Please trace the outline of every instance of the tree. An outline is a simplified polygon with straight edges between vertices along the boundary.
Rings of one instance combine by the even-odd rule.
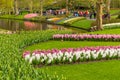
[[[69,12],[68,0],[66,0],[66,11]]]
[[[47,5],[48,6],[54,2],[54,0],[40,0],[40,16],[43,16],[43,8]]]
[[[110,12],[110,4],[111,0],[106,0],[106,10],[109,14]]]
[[[108,14],[110,16],[110,4],[111,0],[106,0],[106,11]],[[110,18],[110,17],[107,17],[108,21]]]
[[[31,14],[33,11],[33,0],[30,0],[30,4],[29,5]]]
[[[43,16],[43,0],[40,0],[40,16]]]
[[[14,3],[13,6],[14,9],[13,10],[14,14],[17,15],[19,14],[18,8],[18,4],[17,0],[14,0],[13,3]]]
[[[103,0],[97,0],[96,4],[97,12],[97,17],[96,21],[97,25],[95,26],[97,26],[97,30],[102,30],[103,29],[102,22],[102,13],[103,15],[102,11],[103,12],[102,8],[103,2]]]

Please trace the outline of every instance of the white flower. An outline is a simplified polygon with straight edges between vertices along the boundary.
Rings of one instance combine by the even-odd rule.
[[[69,58],[69,62],[72,62],[72,60],[73,59]]]
[[[47,62],[47,64],[50,64],[52,61],[50,58]]]
[[[25,60],[28,61],[30,58],[30,54],[28,54],[25,56]]]
[[[61,56],[63,56],[63,54],[60,50],[58,54]]]
[[[41,58],[41,62],[44,62],[46,60],[42,59]]]
[[[38,61],[40,60],[40,54],[36,54],[35,56]]]
[[[106,57],[106,53],[103,53],[102,56],[102,58],[105,58]]]
[[[33,60],[35,60],[35,56],[33,56],[29,59],[29,63],[32,63]]]
[[[48,57],[47,56],[43,56],[44,60],[47,60]]]
[[[63,61],[67,60],[66,59],[65,55],[63,58]]]

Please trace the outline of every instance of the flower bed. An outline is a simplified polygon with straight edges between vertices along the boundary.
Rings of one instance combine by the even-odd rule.
[[[59,49],[47,50],[37,50],[33,52],[32,53],[31,55],[30,51],[27,51],[23,53],[23,58],[31,64],[36,64],[34,65],[40,64],[45,65],[52,64],[65,63],[80,62],[92,60],[110,59],[118,59],[120,56],[120,46],[101,46],[96,47],[92,47],[76,48],[72,48],[57,50]]]
[[[26,63],[22,57],[21,56],[22,52],[24,48],[25,47],[26,47],[33,44],[43,42],[51,39],[53,34],[60,33],[62,34],[67,33],[71,33],[71,31],[65,30],[67,31],[62,30],[64,31],[54,30],[48,30],[44,31],[21,31],[20,34],[14,33],[16,34],[7,35],[9,34],[0,34],[0,58],[1,56],[0,61],[0,80],[63,80],[57,77],[55,76],[57,75],[51,75],[51,76],[46,73],[45,73],[41,71],[36,70],[33,66],[29,65],[29,63]]]
[[[47,21],[53,21],[54,22],[59,20],[63,18],[49,18],[51,19],[47,19]]]
[[[64,25],[66,23],[71,24],[75,22],[76,21],[82,20],[86,18],[83,17],[73,17],[75,18],[71,18],[69,19],[64,21]]]
[[[56,40],[63,40],[76,41],[81,41],[85,40],[83,41],[87,40],[90,41],[88,40],[95,41],[120,41],[120,35],[117,35],[113,34],[115,35],[109,34],[98,34],[100,35],[96,34],[55,34],[54,36],[53,34],[53,39]]]
[[[111,23],[109,24],[105,24],[103,25],[104,29],[113,29],[120,28],[120,23]],[[90,30],[92,31],[93,29],[93,31],[98,29],[96,28],[98,27],[94,26],[93,27],[92,26]]]

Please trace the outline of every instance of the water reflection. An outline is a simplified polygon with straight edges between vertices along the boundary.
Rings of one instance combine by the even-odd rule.
[[[33,30],[44,30],[53,29],[62,30],[67,29],[62,26],[56,25],[52,25],[44,23],[40,23],[34,22],[24,21],[12,20],[4,19],[0,19],[0,28],[12,31],[17,31],[26,30],[24,31]]]

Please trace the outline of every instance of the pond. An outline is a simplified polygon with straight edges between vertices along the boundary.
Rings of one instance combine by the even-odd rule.
[[[26,21],[16,20],[4,19],[0,19],[0,29],[3,29],[11,31],[24,31],[22,30],[26,31],[37,30],[45,30],[52,29],[63,30],[67,29],[69,28],[67,27],[59,25],[55,25],[44,23],[34,22]],[[80,29],[78,30],[79,29],[70,28],[69,29],[72,29],[74,31],[83,32],[85,31]]]

